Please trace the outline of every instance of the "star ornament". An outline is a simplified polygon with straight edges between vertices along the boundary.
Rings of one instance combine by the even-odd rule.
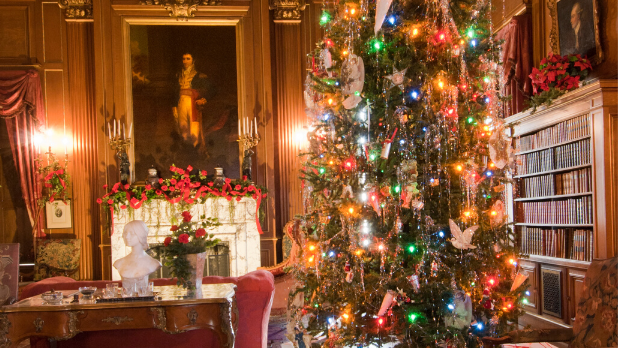
[[[404,83],[405,83],[407,79],[405,76],[407,69],[407,68],[404,69],[400,71],[398,70],[394,67],[393,70],[393,74],[389,75],[385,77],[390,80],[391,84],[390,88],[395,87],[395,86],[400,88],[403,93],[404,89]]]
[[[473,249],[478,248],[471,244],[472,237],[474,233],[479,227],[478,225],[472,226],[468,228],[463,232],[461,230],[455,223],[453,220],[449,219],[449,224],[451,232],[454,238],[451,241],[452,245],[458,249],[462,250],[469,249]]]

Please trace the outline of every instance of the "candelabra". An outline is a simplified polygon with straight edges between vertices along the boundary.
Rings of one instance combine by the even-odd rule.
[[[120,182],[125,185],[130,183],[130,163],[128,158],[127,151],[131,144],[131,134],[133,125],[132,122],[129,131],[129,137],[127,137],[126,129],[124,123],[121,128],[120,120],[113,120],[113,133],[112,128],[108,122],[109,145],[116,153],[116,157],[118,160],[118,165],[120,177]]]
[[[252,135],[248,134],[244,134],[240,135],[238,141],[243,151],[244,157],[243,155],[242,172],[243,176],[247,176],[247,180],[251,181],[252,179],[251,170],[252,172],[252,157],[254,153],[252,149],[254,147],[259,143],[260,139],[259,134],[256,133]]]

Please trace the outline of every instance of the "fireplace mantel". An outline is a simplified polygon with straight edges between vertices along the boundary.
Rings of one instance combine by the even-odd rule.
[[[222,241],[228,243],[230,254],[230,276],[237,277],[255,270],[261,266],[260,251],[260,238],[256,221],[256,200],[244,196],[239,202],[234,199],[230,201],[224,198],[209,198],[202,204],[196,204],[191,207],[190,211],[193,216],[217,217],[222,225],[209,232],[213,234]],[[113,221],[113,234],[111,238],[112,264],[118,259],[124,257],[130,252],[130,248],[125,246],[122,236],[122,232],[125,225],[132,220],[143,220],[149,228],[148,244],[161,243],[170,233],[171,224],[170,217],[175,216],[180,217],[179,207],[171,204],[164,200],[157,199],[143,205],[140,209],[124,210],[114,214]],[[120,276],[116,269],[112,267],[112,280],[120,280]]]

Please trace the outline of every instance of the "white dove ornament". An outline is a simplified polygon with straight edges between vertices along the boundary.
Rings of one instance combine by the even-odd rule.
[[[453,220],[449,219],[449,224],[452,235],[454,238],[450,239],[453,246],[461,250],[470,249],[474,249],[477,247],[469,243],[472,239],[473,234],[479,227],[478,225],[472,226],[468,228],[462,233],[461,229],[457,226]]]

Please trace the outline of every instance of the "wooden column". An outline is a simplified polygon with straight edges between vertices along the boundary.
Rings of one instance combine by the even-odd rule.
[[[71,116],[71,133],[73,148],[71,159],[71,171],[73,187],[72,207],[73,221],[73,230],[76,237],[82,240],[82,247],[80,265],[80,279],[101,279],[101,269],[99,251],[99,232],[100,225],[99,206],[96,202],[98,186],[97,182],[98,168],[96,114],[94,99],[94,65],[93,22],[76,21],[67,23],[68,51],[67,55],[69,91],[68,104]]]
[[[274,11],[274,34],[275,56],[274,68],[276,85],[275,98],[276,107],[275,128],[275,142],[276,146],[275,153],[277,179],[277,220],[278,232],[294,215],[303,213],[301,198],[302,192],[300,176],[301,160],[298,156],[304,141],[302,134],[306,132],[307,118],[304,111],[303,90],[302,52],[301,39],[300,15],[305,6],[297,1],[292,7],[289,1],[285,1],[288,8],[275,4],[271,7]]]

